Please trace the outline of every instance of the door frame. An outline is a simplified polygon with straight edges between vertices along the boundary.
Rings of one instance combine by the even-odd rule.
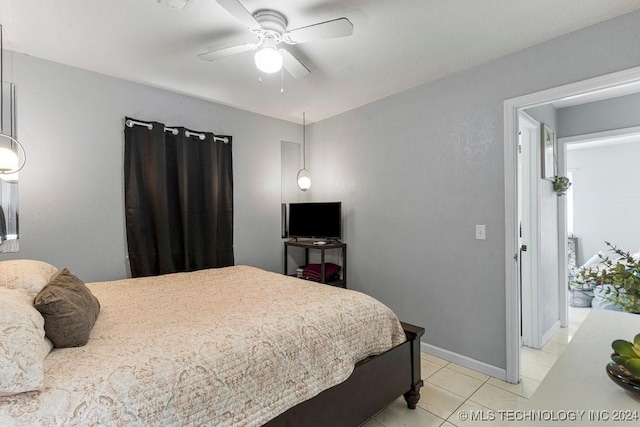
[[[517,173],[518,110],[538,106],[561,99],[572,97],[578,97],[585,94],[609,89],[617,86],[640,83],[640,66],[629,69],[557,87],[505,100],[504,105],[504,159],[505,223],[505,278],[506,330],[506,380],[511,383],[519,383],[520,331],[520,296],[518,280],[518,269],[517,256],[518,252]],[[566,257],[566,243],[559,240],[560,259]]]

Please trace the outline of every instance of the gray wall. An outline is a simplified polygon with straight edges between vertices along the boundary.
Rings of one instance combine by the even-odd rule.
[[[640,169],[637,164],[640,157],[640,142],[597,147],[568,151],[567,162],[569,169],[577,169],[573,172],[574,216],[574,233],[578,238],[578,265],[584,263],[589,257],[606,248],[605,241],[615,244],[625,251],[632,252],[640,252]]]
[[[281,140],[300,142],[301,126],[177,94],[34,58],[16,53],[7,57],[15,62],[11,68],[7,62],[5,79],[16,82],[18,93],[18,134],[27,151],[28,161],[20,176],[20,253],[1,257],[42,259],[59,267],[67,267],[85,281],[108,280],[126,277],[123,193],[123,117],[128,116],[233,136],[234,198],[234,230],[236,263],[252,265],[275,271],[281,271],[282,247],[280,235],[280,209],[281,191],[280,148]]]
[[[640,94],[629,95],[582,105],[558,109],[558,137],[564,137],[599,132],[616,129],[632,127],[640,125]]]
[[[282,141],[281,146],[281,199],[282,203],[300,202],[302,193],[297,185],[297,175],[302,166],[301,157],[301,145],[297,143]]]
[[[558,110],[551,104],[545,104],[545,105],[524,109],[524,113],[525,112],[540,123],[545,124],[551,129],[557,133],[558,129]]]
[[[542,312],[542,326],[541,335],[544,336],[560,319],[559,279],[558,246],[558,198],[553,191],[552,183],[541,178],[541,172],[538,172],[538,191],[540,229],[539,227],[541,255],[540,259],[539,290],[541,294],[541,299],[538,307]],[[559,126],[558,119],[558,110],[551,104],[528,109],[524,111],[539,122],[544,124],[556,133]],[[541,142],[536,147],[539,159],[543,158]],[[542,165],[540,160],[538,170],[541,171]],[[560,150],[556,150],[556,156],[560,154]]]
[[[503,103],[505,99],[640,65],[640,13],[633,13],[504,57],[490,63],[378,101],[312,125],[308,131],[310,169],[314,176],[313,198],[342,200],[345,212],[343,237],[349,246],[349,286],[377,297],[391,307],[402,319],[426,327],[424,342],[502,368],[506,365],[504,232]],[[475,224],[486,224],[487,240],[475,240]]]

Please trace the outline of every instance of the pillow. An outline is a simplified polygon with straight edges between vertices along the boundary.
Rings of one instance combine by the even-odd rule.
[[[51,342],[45,339],[44,320],[32,304],[32,297],[23,289],[12,289],[0,287],[0,367],[0,396],[4,396],[29,391],[41,390],[44,385],[44,359],[51,349]]]
[[[604,309],[616,311],[622,311],[623,306],[614,304],[612,298],[616,296],[616,291],[615,287],[609,284],[605,284],[600,286],[596,286],[594,290],[594,296],[592,302],[592,307],[596,309]],[[611,293],[609,294],[605,293],[609,289]]]
[[[34,260],[29,260],[23,259],[21,260],[9,260],[0,262],[0,287],[9,288],[20,288],[25,289],[32,298],[47,284],[50,279],[59,269],[45,262]]]
[[[54,346],[58,348],[83,346],[88,342],[91,330],[96,322],[100,309],[99,302],[82,281],[72,274],[65,268],[51,278],[50,282],[37,294],[34,301],[36,309],[44,316],[44,329],[48,338],[52,341]]]

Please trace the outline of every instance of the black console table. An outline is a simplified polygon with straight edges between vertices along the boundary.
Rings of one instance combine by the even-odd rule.
[[[335,242],[318,245],[310,241],[286,241],[284,244],[284,274],[288,274],[288,251],[289,247],[297,247],[305,249],[305,265],[309,264],[309,250],[319,250],[321,258],[320,264],[321,268],[320,276],[321,275],[320,283],[346,288],[347,280],[347,254],[346,243]],[[338,249],[342,251],[342,270],[341,279],[326,281],[325,270],[325,250]]]

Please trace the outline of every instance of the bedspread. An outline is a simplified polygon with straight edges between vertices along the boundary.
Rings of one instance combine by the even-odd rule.
[[[381,353],[405,341],[405,335],[394,313],[376,300],[358,292],[330,287],[245,266],[87,284],[101,302],[102,309],[88,344],[84,347],[53,350],[45,360],[45,390],[0,398],[0,425],[206,425],[221,426],[260,425],[299,403],[347,379],[358,361],[370,355]]]

